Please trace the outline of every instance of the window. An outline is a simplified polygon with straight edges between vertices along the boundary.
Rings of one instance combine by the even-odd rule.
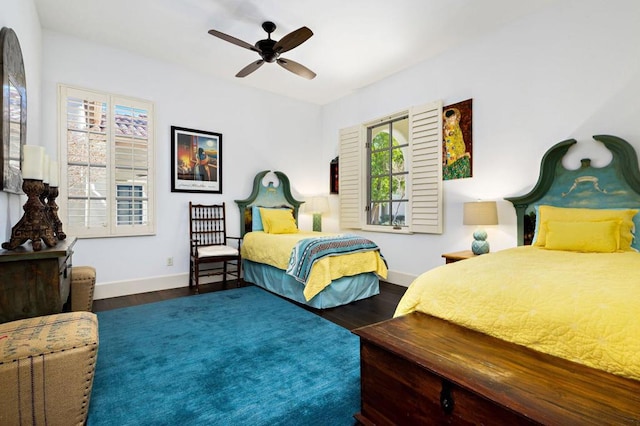
[[[407,233],[442,233],[442,103],[438,101],[345,129],[340,130],[340,168],[339,172],[340,220],[341,227],[377,231]]]
[[[406,184],[408,173],[405,160],[409,144],[408,125],[408,116],[402,116],[380,124],[371,125],[367,127],[367,158],[368,174],[367,215],[367,224],[371,225],[392,226],[396,229],[400,229],[405,226],[407,198],[406,189]]]
[[[117,185],[117,224],[120,225],[129,224],[127,225],[137,224],[139,225],[144,223],[144,205],[142,201],[144,197],[142,185]]]
[[[60,85],[59,89],[60,111],[60,149],[63,171],[60,182],[66,232],[80,237],[98,237],[154,234],[155,230],[154,211],[154,181],[152,171],[154,152],[153,117],[153,104],[150,102]]]

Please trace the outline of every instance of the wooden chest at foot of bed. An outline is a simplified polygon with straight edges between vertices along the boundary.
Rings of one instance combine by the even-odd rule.
[[[354,416],[362,424],[390,425],[399,424],[640,424],[640,382],[624,378],[509,343],[421,313],[413,313],[408,315],[358,329],[353,332],[361,337],[361,411]]]

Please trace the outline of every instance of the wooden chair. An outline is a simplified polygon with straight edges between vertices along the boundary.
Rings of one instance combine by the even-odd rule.
[[[240,252],[241,238],[226,236],[225,203],[213,205],[194,204],[190,201],[189,205],[190,219],[190,274],[189,287],[195,286],[195,292],[199,293],[200,277],[223,275],[223,283],[226,287],[227,275],[235,276],[238,281],[238,287],[241,274],[241,257]],[[228,239],[237,240],[237,246],[226,245]],[[227,263],[231,263],[232,268],[228,268]],[[202,269],[201,265],[208,265]]]

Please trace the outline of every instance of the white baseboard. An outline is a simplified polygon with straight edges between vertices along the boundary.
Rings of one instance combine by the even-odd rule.
[[[386,281],[390,283],[402,286],[407,287],[415,280],[416,276],[414,275],[389,270],[388,275]]]
[[[95,288],[94,297],[96,300],[162,290],[184,287],[188,286],[189,274],[185,272],[180,274],[153,277],[134,280],[121,281],[102,283],[97,283]],[[416,276],[404,273],[392,271],[388,271],[388,276],[385,281],[394,284],[407,287],[412,283]],[[209,277],[209,281],[203,282],[211,282],[221,280],[221,277]]]
[[[96,300],[141,293],[184,287],[188,286],[188,282],[189,278],[188,273],[185,273],[173,275],[144,278],[136,280],[119,281],[104,283],[97,283],[95,288],[94,297]]]

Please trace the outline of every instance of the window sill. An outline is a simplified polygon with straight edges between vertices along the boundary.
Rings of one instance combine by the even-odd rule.
[[[400,234],[407,235],[412,234],[408,227],[402,227],[399,229],[395,229],[390,226],[375,226],[369,225],[367,226],[363,226],[362,231],[375,232],[394,234]]]

